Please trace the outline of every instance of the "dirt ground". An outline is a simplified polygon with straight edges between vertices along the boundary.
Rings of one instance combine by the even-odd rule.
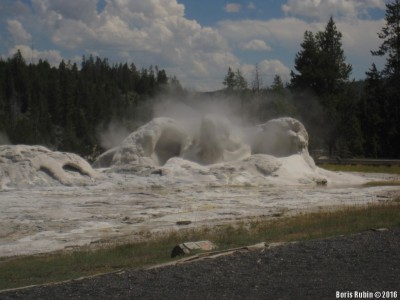
[[[351,299],[400,299],[400,227],[382,231],[371,230],[360,234],[308,241],[244,253],[239,253],[214,259],[204,260],[182,265],[163,267],[150,270],[126,270],[122,272],[47,286],[39,286],[7,292],[0,292],[0,299]]]

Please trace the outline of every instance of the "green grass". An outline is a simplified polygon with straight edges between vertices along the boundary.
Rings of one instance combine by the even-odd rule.
[[[391,165],[393,166],[387,165],[353,165],[331,164],[320,164],[319,167],[329,170],[334,171],[355,172],[366,172],[381,173],[396,174],[400,174],[400,166],[398,165]]]
[[[398,165],[353,165],[331,164],[320,164],[319,167],[332,171],[352,172],[375,173],[380,173],[400,175],[400,166]],[[384,180],[380,181],[371,181],[363,185],[365,186],[400,186],[400,180]]]
[[[299,214],[295,216],[272,219],[254,219],[233,224],[208,228],[201,228],[178,232],[171,232],[162,237],[151,238],[147,242],[123,245],[94,250],[89,248],[71,252],[62,252],[37,256],[9,258],[0,260],[0,290],[44,283],[55,282],[119,270],[125,268],[137,268],[154,265],[159,263],[171,261],[170,254],[173,247],[178,244],[186,241],[209,240],[217,244],[220,250],[258,243],[262,241],[271,242],[311,239],[365,231],[371,228],[400,226],[400,197],[392,201],[373,205],[347,207],[342,209]]]
[[[400,186],[400,181],[398,180],[389,180],[387,181],[374,181],[368,182],[364,184],[365,187],[380,186]]]

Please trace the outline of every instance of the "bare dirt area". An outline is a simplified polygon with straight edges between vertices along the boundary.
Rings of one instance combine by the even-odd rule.
[[[237,253],[232,255],[180,265],[157,268],[149,270],[127,270],[116,273],[58,284],[33,287],[0,293],[0,299],[208,299],[336,299],[340,298],[381,299],[384,294],[386,298],[393,299],[399,297],[400,287],[400,227],[382,231],[370,231],[355,235],[300,242],[244,253]]]
[[[106,183],[97,186],[75,187],[61,187],[9,190],[0,192],[0,257],[42,253],[85,246],[104,240],[114,239],[123,242],[133,242],[154,234],[187,228],[192,228],[206,225],[210,226],[245,219],[251,217],[262,217],[266,218],[331,207],[350,205],[360,205],[388,200],[399,188],[392,187],[335,186],[331,187],[306,186],[262,187],[213,187],[174,184],[171,188],[165,184],[163,188],[153,187],[140,187],[140,182],[132,186],[128,183],[137,179],[125,175],[110,185]],[[182,222],[189,225],[181,226],[177,225]]]

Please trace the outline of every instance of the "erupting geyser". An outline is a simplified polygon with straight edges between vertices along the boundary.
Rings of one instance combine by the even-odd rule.
[[[177,121],[169,118],[157,118],[142,126],[137,130],[129,135],[120,146],[111,149],[100,155],[98,159],[94,162],[93,166],[102,168],[116,165],[119,166],[129,164],[148,164],[157,166],[165,164],[168,159],[181,156],[184,151],[189,147],[191,142],[189,134],[186,131]]]
[[[203,117],[197,132],[188,132],[183,124],[171,118],[157,118],[139,128],[125,139],[120,146],[109,150],[100,156],[94,163],[93,167],[110,168],[110,172],[132,172],[141,176],[161,175],[189,180],[213,182],[213,184],[230,185],[290,184],[327,183],[326,172],[316,167],[308,152],[308,133],[300,121],[288,117],[271,120],[256,127],[238,130],[224,117],[210,114]]]
[[[298,121],[292,118],[285,118],[275,119],[250,129],[246,130],[247,137],[242,133],[242,139],[234,132],[232,124],[223,116],[209,114],[202,118],[198,133],[188,133],[182,124],[170,118],[163,117],[154,119],[131,134],[122,142],[121,146],[112,149],[99,156],[93,166],[98,167],[107,167],[119,165],[149,163],[155,166],[163,166],[170,158],[179,157],[205,165],[209,165],[217,163],[243,160],[253,154],[268,154],[279,157],[297,154],[308,155],[308,135],[303,125]]]
[[[232,129],[232,126],[226,118],[218,115],[206,115],[202,120],[199,133],[194,138],[191,146],[186,153],[184,153],[183,157],[189,160],[205,165],[213,164],[222,162],[235,161],[243,159],[251,155],[251,151],[250,147],[242,142],[234,133]]]
[[[112,180],[112,173],[129,173],[136,176],[133,183],[142,186],[165,186],[177,184],[198,184],[218,186],[249,186],[272,185],[322,184],[331,183],[358,183],[363,182],[362,178],[345,176],[318,168],[308,153],[308,133],[300,122],[292,118],[279,118],[251,128],[237,128],[222,116],[209,114],[204,116],[194,132],[187,128],[193,128],[171,118],[164,117],[156,118],[142,126],[125,138],[120,146],[111,149],[100,155],[92,166],[96,168],[106,168],[106,170],[95,170],[83,159],[77,155],[70,153],[54,152],[40,146],[0,146],[0,189],[63,185],[84,185],[96,183],[96,179]]]

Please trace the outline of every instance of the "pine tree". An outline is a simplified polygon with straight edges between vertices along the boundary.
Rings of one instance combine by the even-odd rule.
[[[235,74],[235,89],[241,91],[243,91],[247,89],[248,88],[248,84],[246,80],[242,74],[242,73],[238,68]]]
[[[224,79],[223,84],[226,88],[229,91],[234,90],[236,86],[236,76],[235,74],[229,66],[227,74]]]
[[[263,84],[261,75],[259,69],[259,65],[257,64],[255,64],[254,73],[253,75],[253,79],[251,83],[251,88],[253,92],[260,92],[261,89]]]
[[[6,63],[0,58],[0,135],[2,135],[6,134],[7,130],[8,118],[9,118],[8,114],[9,110],[7,106],[7,101],[5,93],[6,77],[6,72],[5,74],[6,67]]]
[[[365,86],[360,105],[360,115],[362,130],[364,134],[364,155],[367,157],[371,157],[375,158],[382,157],[385,146],[386,136],[385,120],[384,119],[386,104],[383,82],[381,73],[377,69],[374,63],[371,68],[366,74]]]
[[[352,69],[351,65],[346,63],[341,41],[342,35],[337,29],[332,17],[328,21],[324,31],[319,31],[315,35],[307,30],[304,35],[304,40],[301,45],[302,49],[298,52],[295,58],[295,68],[297,72],[291,71],[291,82],[290,86],[298,95],[298,108],[301,113],[303,118],[309,122],[307,125],[310,128],[318,128],[315,133],[314,139],[321,140],[321,142],[314,143],[327,147],[330,153],[341,151],[346,152],[359,153],[360,149],[359,142],[353,143],[360,140],[359,133],[359,125],[357,117],[356,105],[354,97],[354,93],[351,89],[349,79]],[[322,109],[318,116],[314,115],[310,116],[309,112],[313,110],[318,111],[312,96],[317,96],[318,102]],[[343,128],[343,122],[352,128]],[[346,115],[346,119],[341,118],[342,115]],[[322,132],[320,128],[325,128]],[[344,151],[344,147],[349,150]]]
[[[84,155],[91,154],[96,145],[96,129],[102,124],[108,124],[113,117],[120,119],[128,118],[137,123],[148,121],[152,114],[152,107],[151,97],[162,91],[161,87],[168,85],[169,78],[164,70],[149,68],[138,71],[132,62],[129,66],[127,63],[110,66],[107,59],[91,56],[82,58],[82,63],[80,71],[75,63],[61,61],[58,67],[51,67],[47,61],[40,60],[37,64],[27,64],[19,50],[5,62],[0,57],[0,133],[5,132],[13,143],[42,144],[55,149],[74,152]],[[182,88],[175,77],[170,83],[178,88],[172,90],[182,94]]]
[[[325,28],[325,30],[317,33],[316,38],[319,48],[319,66],[321,73],[319,84],[316,88],[318,94],[320,95],[340,93],[344,86],[348,81],[352,70],[352,66],[346,63],[346,59],[341,41],[342,35],[337,29],[332,17],[331,17]]]
[[[296,89],[303,90],[310,90],[315,92],[316,88],[319,86],[320,74],[319,76],[320,68],[320,59],[319,54],[320,52],[319,47],[313,33],[309,31],[305,31],[304,36],[304,40],[301,45],[302,49],[296,54],[294,66],[298,73],[291,71],[291,87]]]
[[[282,93],[284,90],[284,84],[282,79],[280,75],[275,75],[273,81],[272,85],[271,86],[271,90],[275,92]]]
[[[238,68],[236,71],[237,72],[233,72],[231,68],[229,66],[227,74],[224,79],[223,84],[229,92],[235,90],[240,91],[244,91],[248,88],[248,84],[242,73]]]
[[[319,96],[330,95],[338,92],[342,89],[344,84],[348,81],[352,69],[351,65],[346,63],[341,41],[342,35],[337,29],[332,17],[331,17],[324,30],[319,32],[314,36],[313,32],[306,31],[304,35],[304,42],[301,44],[302,50],[296,54],[295,61],[295,67],[297,73],[291,71],[291,83],[292,87],[300,89],[310,89]]]
[[[385,17],[386,25],[382,29],[380,33],[378,33],[378,37],[383,40],[382,44],[380,45],[379,50],[375,51],[371,51],[372,55],[377,56],[382,56],[387,55],[387,59],[385,67],[383,73],[386,77],[395,79],[400,80],[400,0],[396,0],[392,3],[386,3],[386,12]]]
[[[378,36],[382,40],[382,43],[377,51],[371,51],[372,55],[377,56],[386,56],[386,63],[382,73],[382,78],[384,82],[384,92],[386,104],[388,108],[385,112],[384,119],[385,117],[385,125],[387,132],[387,140],[383,143],[385,156],[390,157],[400,157],[400,83],[400,0],[395,0],[391,3],[387,3],[385,18],[386,24],[382,29]]]

